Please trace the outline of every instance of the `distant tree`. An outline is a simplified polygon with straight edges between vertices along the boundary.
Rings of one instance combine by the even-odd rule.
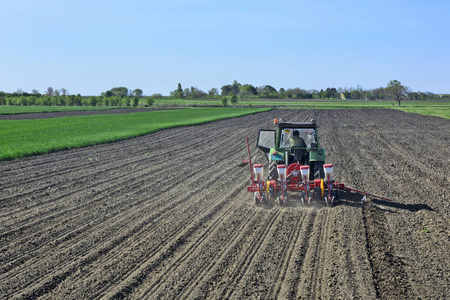
[[[211,98],[213,98],[218,95],[218,89],[216,88],[211,88],[208,92],[208,96]]]
[[[186,96],[183,91],[181,83],[178,83],[177,89],[169,93],[171,98],[180,99],[184,98]]]
[[[183,91],[183,98],[191,98],[191,90],[189,88],[185,88]]]
[[[46,93],[47,96],[52,96],[53,94],[54,89],[52,87],[48,87]]]
[[[159,93],[154,93],[151,97],[151,98],[156,99],[162,99],[163,97],[163,95]]]
[[[78,106],[82,106],[82,98],[80,94],[77,94],[76,98],[75,99],[75,105]]]
[[[90,96],[89,99],[88,104],[91,106],[96,106],[97,104],[97,98],[93,96]]]
[[[68,90],[64,88],[62,88],[61,87],[60,92],[63,96],[66,96],[68,92]]]
[[[53,91],[53,95],[59,97],[60,95],[60,91],[56,89],[56,90]]]
[[[388,83],[387,88],[388,92],[391,97],[398,102],[400,108],[401,104],[401,101],[404,95],[407,93],[408,89],[408,88],[402,85],[401,82],[400,82],[396,80],[392,80]]]
[[[419,93],[415,92],[412,92],[408,93],[408,98],[414,100],[418,100],[419,96]]]
[[[364,100],[375,100],[372,97],[372,93],[371,95],[370,91],[363,91],[361,95],[361,98]]]
[[[359,99],[361,99],[361,92],[357,89],[355,89],[351,91],[350,94],[350,98],[354,100]]]
[[[22,89],[20,88],[16,90],[18,91],[14,92],[19,95],[22,95],[24,93]]]
[[[103,97],[110,97],[114,96],[113,92],[110,90],[107,91],[103,93],[102,94]]]
[[[333,92],[333,90],[329,88],[327,88],[324,92],[323,90],[322,97],[322,98],[326,98],[327,99],[332,98]]]
[[[242,85],[239,83],[235,80],[234,79],[232,86],[231,84],[231,89],[234,93],[236,96],[239,92],[239,87]]]
[[[4,105],[6,104],[6,100],[5,97],[6,99],[6,94],[4,92],[0,91],[0,105]]]
[[[273,87],[269,85],[266,85],[265,87],[264,85],[263,92],[273,93],[277,93],[277,90]]]
[[[238,99],[235,93],[233,91],[231,92],[230,93],[231,98],[230,96],[230,102],[233,104],[237,104],[238,100]]]
[[[136,95],[133,99],[133,104],[132,102],[133,106],[133,107],[137,107],[139,104],[139,97],[137,96]]]
[[[118,98],[123,98],[128,96],[128,89],[125,87],[116,87],[112,89],[111,90],[115,96],[120,97]]]
[[[232,86],[230,85],[225,85],[221,87],[221,95],[223,96],[227,96],[231,93],[229,92],[232,92]]]
[[[371,95],[371,99],[374,100],[379,100],[384,99],[384,88],[382,87],[378,87],[380,88],[377,88],[370,90]]]
[[[184,92],[182,88],[182,87],[181,83],[178,83],[177,88],[177,98],[183,98],[185,97]]]
[[[224,107],[228,106],[228,101],[226,97],[223,97],[221,100],[222,106]]]
[[[39,94],[39,91],[37,89],[33,89],[32,92],[32,94]]]
[[[239,87],[239,94],[243,96],[244,97],[251,97],[257,95],[257,91],[255,87],[253,85],[249,84],[244,84]]]
[[[143,93],[142,89],[136,88],[138,89],[133,90],[133,93],[135,97],[142,97]]]
[[[146,102],[149,107],[150,107],[154,104],[155,100],[153,98],[149,97],[150,98],[147,98]]]
[[[203,91],[199,89],[196,87],[192,86],[189,93],[189,98],[194,99],[200,99],[205,98],[207,94]]]
[[[67,105],[69,106],[73,106],[75,105],[76,97],[75,95],[72,95],[68,96],[68,98]]]

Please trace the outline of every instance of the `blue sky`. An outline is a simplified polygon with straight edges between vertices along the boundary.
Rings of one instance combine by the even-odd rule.
[[[450,93],[450,1],[438,0],[387,1],[383,0],[349,1],[309,0],[283,0],[275,1],[229,0],[225,1],[185,0],[146,1],[142,0],[78,1],[45,0],[37,1],[18,0],[12,1],[0,0],[0,90],[11,93],[19,89],[29,93],[33,89],[43,92],[50,86],[55,89],[66,88],[70,94],[97,95],[115,86],[124,86],[131,89],[140,88],[148,95],[155,93],[167,95],[181,83],[184,88],[195,86],[205,91],[238,81],[256,86],[271,85],[277,89],[282,88],[325,89],[329,87],[343,88],[361,86],[366,89],[384,86],[391,80],[398,80],[415,91],[429,91],[437,93]]]

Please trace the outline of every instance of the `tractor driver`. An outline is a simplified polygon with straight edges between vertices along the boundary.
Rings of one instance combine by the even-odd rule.
[[[298,131],[293,130],[293,135],[290,140],[290,146],[291,148],[295,147],[296,148],[306,148],[306,144],[303,139],[299,137],[299,131]],[[293,161],[295,162],[304,163],[304,159],[303,158],[305,154],[305,150],[303,149],[291,149],[291,152],[294,156]]]
[[[304,141],[299,135],[299,131],[293,131],[293,135],[290,140],[290,147],[297,147],[306,148],[306,145]]]

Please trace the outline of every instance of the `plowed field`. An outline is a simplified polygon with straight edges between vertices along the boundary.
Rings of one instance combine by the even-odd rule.
[[[277,110],[268,112],[196,126],[172,129],[120,142],[0,163],[0,298],[5,299],[175,299],[330,299],[444,299],[450,297],[450,210],[449,197],[450,121],[392,110]],[[255,144],[258,128],[271,129],[274,116],[293,121],[318,120],[321,145],[327,149],[327,162],[334,163],[335,177],[349,186],[393,199],[393,203],[375,199],[363,205],[359,202],[361,195],[344,193],[335,208],[294,206],[283,208],[273,205],[255,207],[251,194],[246,192],[250,169],[236,167],[246,155],[245,136],[249,136],[254,162],[265,162],[263,154],[256,150]]]

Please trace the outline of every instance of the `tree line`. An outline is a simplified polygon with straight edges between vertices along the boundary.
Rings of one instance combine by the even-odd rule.
[[[400,104],[402,99],[423,100],[436,97],[433,93],[415,92],[397,80],[391,80],[386,87],[382,87],[366,90],[359,86],[355,88],[339,88],[329,87],[325,89],[317,90],[307,90],[299,88],[281,88],[278,90],[270,85],[256,87],[250,84],[243,84],[239,83],[235,80],[232,84],[224,85],[220,89],[212,88],[207,92],[202,91],[196,87],[187,88],[183,89],[181,83],[178,84],[177,88],[170,93],[170,98],[201,99],[209,99],[229,97],[232,102],[235,97],[238,99],[314,99],[340,100],[396,100]]]
[[[137,106],[141,104],[149,106],[153,105],[155,99],[222,99],[222,105],[227,106],[228,100],[235,105],[239,100],[248,99],[315,99],[338,100],[396,100],[400,106],[403,99],[420,100],[424,100],[437,97],[433,93],[415,92],[397,80],[392,80],[384,87],[375,88],[366,90],[359,86],[355,88],[338,88],[330,87],[319,90],[309,90],[298,88],[282,88],[278,90],[270,85],[256,87],[250,84],[242,84],[234,80],[232,84],[223,85],[220,89],[212,87],[207,93],[196,87],[183,88],[179,82],[176,88],[167,97],[157,93],[150,96],[144,96],[143,90],[138,88],[133,90],[123,87],[115,87],[102,93],[98,96],[70,95],[66,88],[56,89],[50,87],[42,94],[33,88],[31,93],[24,92],[20,89],[13,93],[0,92],[0,105],[13,105],[32,106],[36,105],[49,106]],[[450,95],[439,95],[446,97],[450,97]]]
[[[21,89],[13,93],[8,93],[0,92],[0,105],[40,106],[129,106],[137,107],[140,103],[144,102],[144,105],[151,106],[155,103],[153,97],[144,97],[141,89],[130,90],[124,87],[116,87],[103,93],[99,96],[81,96],[80,94],[74,95],[68,95],[68,90],[63,88],[55,90],[50,86],[43,95],[36,90],[32,90],[32,93],[23,92]],[[159,97],[157,93],[155,97]]]

